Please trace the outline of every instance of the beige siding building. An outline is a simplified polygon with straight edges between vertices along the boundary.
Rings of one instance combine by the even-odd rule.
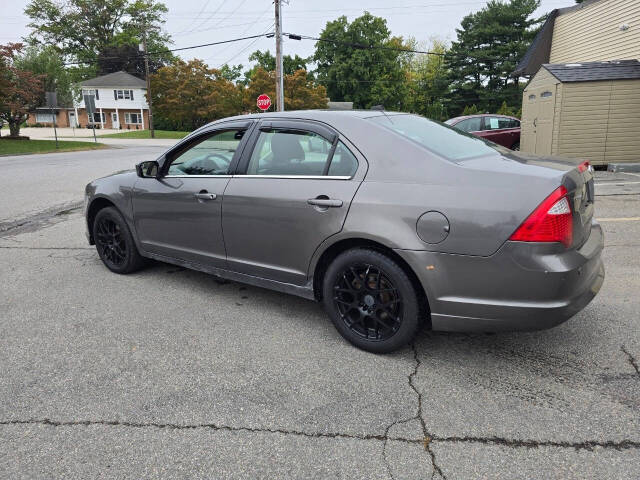
[[[582,158],[596,165],[620,162],[640,161],[640,63],[636,59],[611,62],[592,62],[561,64],[544,64],[524,90],[522,116],[521,151],[547,155],[556,155]]]
[[[585,158],[596,164],[629,161],[640,161],[640,69],[637,61],[640,57],[640,0],[588,0],[579,5],[552,11],[514,73],[521,76],[532,76],[523,96],[522,115],[521,150],[527,152]]]

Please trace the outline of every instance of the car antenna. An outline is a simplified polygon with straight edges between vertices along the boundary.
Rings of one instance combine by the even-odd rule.
[[[381,111],[388,120],[393,124],[393,122],[390,117],[385,111],[384,106],[381,104],[377,105],[375,105],[370,108],[371,110],[380,111]]]

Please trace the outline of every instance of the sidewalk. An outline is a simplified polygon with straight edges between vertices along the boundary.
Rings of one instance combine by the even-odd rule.
[[[115,146],[165,146],[167,147],[175,145],[179,140],[173,139],[133,139],[111,138],[105,138],[100,136],[112,133],[120,133],[124,130],[104,129],[95,130],[98,143]],[[84,128],[58,128],[57,132],[59,140],[70,140],[94,142],[93,130]],[[55,138],[53,128],[41,127],[43,128],[28,127],[20,129],[20,134],[35,140],[42,139],[51,140]],[[3,129],[1,133],[8,133],[8,129]]]

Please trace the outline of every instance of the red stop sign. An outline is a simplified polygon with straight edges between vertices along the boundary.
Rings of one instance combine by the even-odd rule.
[[[264,111],[269,109],[271,105],[271,100],[269,96],[265,94],[262,94],[258,96],[257,100],[257,104],[258,108]]]

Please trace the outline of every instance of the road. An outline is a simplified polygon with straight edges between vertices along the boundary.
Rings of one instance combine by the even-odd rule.
[[[382,356],[359,351],[344,342],[316,303],[159,263],[131,276],[109,274],[85,240],[82,213],[72,209],[62,216],[55,208],[80,203],[83,186],[89,179],[157,155],[160,149],[138,147],[130,149],[0,158],[3,231],[0,235],[0,453],[0,478],[232,478],[467,479],[484,478],[523,479],[637,479],[640,475],[640,188],[640,176],[600,173],[596,213],[606,231],[606,279],[600,294],[583,312],[559,327],[543,332],[468,335],[422,332],[414,344],[394,354]]]

